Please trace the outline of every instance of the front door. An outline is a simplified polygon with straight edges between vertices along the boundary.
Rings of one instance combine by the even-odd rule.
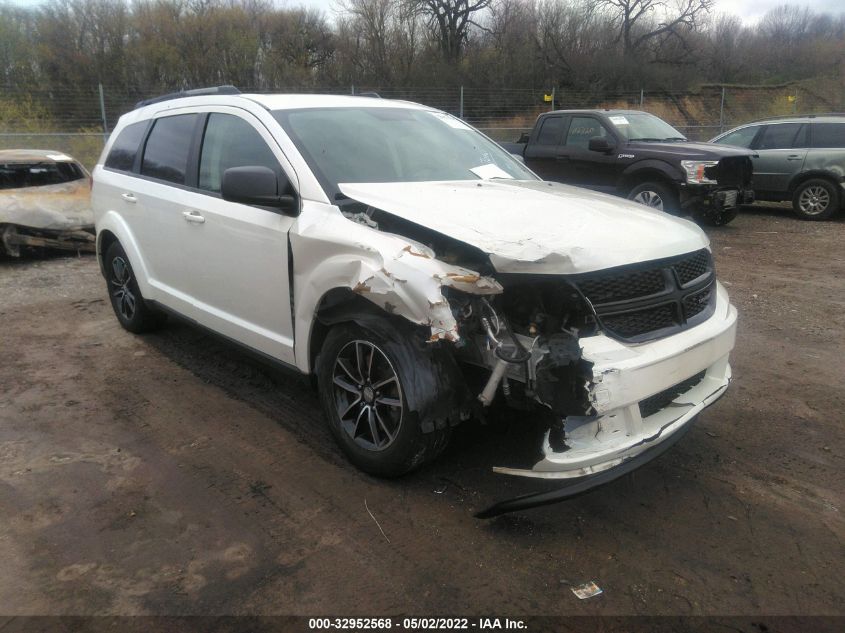
[[[615,191],[618,178],[619,164],[616,151],[601,152],[589,150],[589,141],[593,138],[605,138],[611,146],[617,146],[617,142],[613,135],[596,117],[585,115],[573,115],[558,153],[561,163],[565,168],[566,178],[565,182],[600,191],[611,192]]]
[[[288,261],[288,232],[295,219],[276,210],[225,201],[220,194],[223,173],[230,168],[242,166],[266,166],[276,172],[282,186],[288,187],[289,178],[281,165],[285,158],[265,127],[249,114],[234,108],[222,108],[208,114],[198,156],[197,185],[182,209],[183,256],[187,273],[191,277],[192,318],[218,332],[252,348],[288,363],[294,364]]]

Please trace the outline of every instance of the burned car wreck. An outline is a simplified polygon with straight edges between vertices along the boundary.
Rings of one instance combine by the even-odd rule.
[[[653,458],[680,437],[698,413],[726,392],[731,376],[728,358],[735,339],[736,311],[716,277],[707,237],[694,223],[615,197],[540,179],[512,156],[458,118],[420,105],[376,99],[309,95],[240,95],[230,89],[152,99],[122,118],[93,173],[98,255],[116,317],[126,330],[139,333],[161,325],[162,312],[175,313],[315,379],[328,428],[347,458],[360,469],[381,476],[399,476],[440,455],[455,425],[482,416],[494,400],[534,412],[545,428],[533,462],[492,464],[500,474],[560,480],[561,490],[508,501],[486,510],[483,516],[555,501],[601,484]]]
[[[91,180],[87,171],[71,157],[59,152],[44,150],[0,150],[0,252],[13,257],[19,256],[22,248],[43,248],[94,252],[94,224],[90,201]]]

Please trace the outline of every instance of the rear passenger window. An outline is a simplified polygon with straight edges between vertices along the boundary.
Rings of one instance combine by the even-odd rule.
[[[801,123],[783,123],[781,124],[771,124],[766,127],[758,143],[757,149],[763,150],[770,149],[786,149],[794,147],[794,141],[798,132],[801,127]]]
[[[271,169],[280,176],[280,164],[262,137],[249,123],[234,115],[213,113],[208,120],[201,152],[199,178],[199,188],[219,193],[223,174],[229,168],[245,166],[263,166]]]
[[[142,122],[129,125],[122,130],[115,141],[105,161],[105,167],[117,170],[126,171],[131,171],[141,144],[147,126],[147,122]]]
[[[548,117],[544,119],[538,135],[537,144],[542,145],[557,145],[559,144],[563,126],[563,117],[555,116],[557,117]]]
[[[811,125],[812,143],[812,147],[817,148],[845,148],[845,123],[815,123]]]
[[[198,114],[189,114],[159,118],[155,122],[145,147],[141,169],[141,174],[179,184],[186,184],[187,163],[194,130]]]

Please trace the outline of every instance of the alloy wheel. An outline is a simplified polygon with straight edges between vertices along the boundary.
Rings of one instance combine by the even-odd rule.
[[[660,195],[654,191],[645,190],[636,194],[632,199],[633,201],[651,208],[657,209],[663,211],[663,201]]]
[[[131,275],[131,270],[126,260],[122,257],[118,256],[113,258],[111,264],[111,277],[110,282],[112,286],[112,295],[115,300],[117,309],[126,321],[131,321],[135,314],[137,300],[130,287]]]
[[[332,376],[335,406],[342,428],[357,445],[369,451],[381,451],[392,445],[397,436],[402,423],[403,403],[402,391],[398,376],[390,361],[381,349],[369,341],[354,340],[347,343],[336,356]]]
[[[826,211],[830,203],[830,194],[823,186],[810,186],[803,190],[799,196],[798,205],[802,212],[807,215],[818,215]]]

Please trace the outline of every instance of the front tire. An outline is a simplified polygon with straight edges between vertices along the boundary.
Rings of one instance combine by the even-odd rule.
[[[148,305],[141,294],[135,275],[125,251],[119,242],[115,241],[107,248],[104,258],[105,273],[110,302],[117,318],[123,328],[134,333],[141,333],[150,331],[162,325],[166,317]]]
[[[678,194],[670,187],[660,182],[653,181],[640,184],[631,189],[626,198],[650,208],[673,214],[678,214],[680,209],[680,204]]]
[[[800,218],[808,220],[825,220],[829,218],[839,209],[840,199],[839,192],[835,186],[827,180],[819,179],[811,179],[798,186],[794,193],[792,202],[794,211]]]
[[[451,428],[446,420],[433,419],[424,403],[450,398],[452,390],[446,378],[450,373],[441,366],[436,354],[408,332],[400,332],[385,320],[364,326],[354,323],[342,323],[334,326],[327,335],[317,361],[317,376],[320,399],[330,431],[349,461],[364,472],[383,477],[396,477],[415,469],[438,456],[447,445]]]

